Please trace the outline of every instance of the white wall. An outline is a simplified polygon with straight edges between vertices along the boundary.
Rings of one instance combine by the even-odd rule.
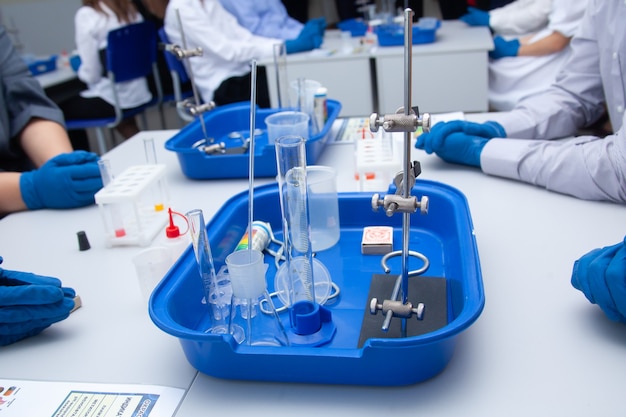
[[[22,48],[22,52],[38,55],[47,55],[59,53],[63,50],[70,52],[74,49],[74,14],[81,5],[81,0],[0,0],[0,23],[12,32],[13,39],[18,41]]]

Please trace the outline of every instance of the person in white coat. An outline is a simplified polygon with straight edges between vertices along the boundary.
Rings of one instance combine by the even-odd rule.
[[[125,25],[142,21],[142,17],[129,0],[83,0],[83,5],[77,11],[75,15],[75,38],[76,46],[80,60],[80,65],[77,71],[78,78],[87,85],[87,89],[81,92],[79,96],[73,97],[58,103],[67,120],[114,116],[114,101],[111,82],[107,76],[100,57],[101,50],[106,49],[108,33]],[[126,110],[148,103],[152,98],[146,79],[142,79],[119,83],[115,86],[121,107]],[[128,138],[140,132],[134,118],[127,118],[115,128],[124,138]]]
[[[273,57],[274,45],[284,43],[287,53],[301,52],[318,48],[323,40],[318,29],[302,30],[295,39],[287,40],[256,35],[239,24],[234,16],[226,11],[218,0],[170,0],[166,10],[164,28],[171,43],[190,48],[202,47],[203,56],[191,57],[185,62],[190,66],[193,78],[203,101],[221,105],[250,99],[251,73],[251,61]],[[257,78],[257,104],[261,107],[270,107],[266,76],[262,66],[258,66]],[[184,34],[186,44],[182,43]]]
[[[487,26],[495,35],[514,36],[524,35],[540,29],[547,25],[552,5],[552,0],[516,0],[503,6],[486,11],[473,7],[468,7],[468,13],[458,18],[471,26]]]
[[[429,133],[422,134],[417,140],[416,147],[437,155],[448,162],[480,167],[484,173],[526,182],[557,192],[588,200],[598,200],[626,204],[626,24],[626,2],[610,0],[588,0],[587,9],[576,34],[570,42],[572,52],[553,85],[545,91],[526,98],[511,111],[490,114],[491,121],[480,123],[453,121],[436,124]],[[570,283],[584,294],[591,303],[598,304],[610,319],[626,323],[626,239],[613,245],[593,250],[574,263]],[[603,137],[591,136],[572,137],[578,130],[598,121],[607,110],[615,133]]]
[[[526,98],[510,111],[489,114],[490,122],[480,124],[466,121],[454,121],[436,124],[429,133],[420,135],[415,147],[437,155],[449,162],[480,167],[485,173],[526,182],[558,192],[589,200],[600,200],[626,203],[626,90],[626,26],[621,24],[626,18],[626,3],[609,0],[589,0],[579,30],[569,43],[572,51],[553,84],[544,91]],[[589,136],[574,137],[581,129],[592,125],[603,116],[607,111],[614,133],[605,137]]]
[[[559,70],[570,54],[569,41],[578,28],[585,9],[586,0],[553,0],[547,23],[542,29],[526,35],[513,37],[501,36],[494,37],[495,50],[490,53],[489,72],[489,89],[488,96],[490,108],[497,111],[504,111],[512,109],[519,101],[526,97],[544,90],[554,81]]]

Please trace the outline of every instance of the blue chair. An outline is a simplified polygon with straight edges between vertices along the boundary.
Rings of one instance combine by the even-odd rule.
[[[183,85],[190,84],[191,80],[183,64],[175,55],[164,48],[159,48],[163,51],[167,65],[169,69],[173,84],[174,94],[165,96],[163,98],[163,102],[173,102],[176,104],[177,114],[183,122],[189,122],[194,120],[194,117],[187,113],[179,106],[177,104],[186,99],[193,97],[194,93],[192,87],[183,90]],[[160,41],[163,45],[169,45],[170,43],[169,39],[166,34],[164,28],[159,28],[158,33]]]
[[[110,129],[115,127],[124,119],[141,115],[144,129],[147,125],[145,111],[151,107],[160,105],[163,97],[159,75],[156,62],[157,56],[157,31],[151,22],[146,21],[138,23],[131,24],[109,32],[106,53],[106,63],[107,75],[111,82],[114,100],[115,116],[89,119],[66,120],[66,126],[68,130],[95,128],[99,150],[101,154],[107,151],[107,147],[104,132],[105,128]],[[156,82],[157,96],[143,105],[131,110],[123,110],[120,105],[115,84],[149,76],[151,73]]]

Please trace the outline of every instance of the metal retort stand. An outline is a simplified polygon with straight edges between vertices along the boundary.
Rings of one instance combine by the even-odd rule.
[[[421,214],[426,214],[428,210],[428,196],[422,196],[419,200],[410,193],[421,170],[419,161],[411,162],[411,143],[413,133],[421,126],[424,132],[430,131],[430,116],[427,112],[420,116],[418,108],[411,107],[412,75],[412,32],[413,10],[406,8],[404,14],[404,106],[398,109],[397,113],[381,116],[374,112],[370,117],[370,130],[376,133],[381,126],[386,132],[404,132],[404,169],[396,175],[394,182],[396,189],[396,194],[388,194],[381,198],[380,194],[373,194],[371,203],[372,209],[376,212],[382,206],[387,216],[392,216],[397,213],[402,213],[402,250],[388,253],[381,262],[386,273],[391,272],[387,265],[387,259],[396,256],[402,256],[402,271],[396,281],[390,298],[381,302],[376,298],[370,299],[370,313],[375,315],[380,310],[385,317],[382,326],[382,331],[388,331],[393,316],[402,319],[401,333],[402,337],[406,337],[406,319],[414,316],[419,320],[423,320],[425,305],[421,302],[414,304],[408,300],[409,277],[421,274],[429,267],[428,259],[423,255],[417,252],[409,250],[409,239],[411,214],[419,209]],[[423,265],[420,269],[409,272],[409,256],[415,256],[423,261]]]

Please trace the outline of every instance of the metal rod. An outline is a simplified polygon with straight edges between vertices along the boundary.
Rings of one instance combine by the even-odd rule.
[[[200,99],[198,91],[196,86],[194,74],[190,63],[188,67],[188,76],[189,76],[194,98],[195,104],[198,108],[200,105]],[[184,50],[187,50],[187,45],[186,38],[182,22],[180,15],[179,9],[176,9],[176,13],[180,31],[181,35],[181,39],[182,45]],[[200,113],[198,117],[199,118],[204,138],[207,144],[209,143],[209,140],[205,123],[202,113]]]

